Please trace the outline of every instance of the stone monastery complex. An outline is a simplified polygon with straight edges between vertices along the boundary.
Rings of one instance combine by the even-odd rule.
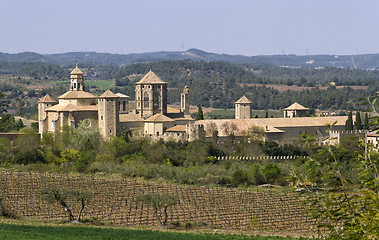
[[[235,102],[235,119],[203,120],[196,121],[190,117],[189,108],[189,89],[186,85],[181,95],[180,109],[175,109],[167,106],[167,82],[163,81],[151,70],[139,81],[135,85],[135,109],[129,109],[129,96],[108,90],[98,97],[85,91],[83,73],[77,66],[71,73],[71,83],[69,91],[58,97],[58,102],[48,95],[44,96],[38,103],[39,133],[59,131],[65,125],[77,127],[79,123],[85,120],[89,124],[97,125],[101,134],[106,140],[116,136],[117,132],[128,129],[133,131],[133,133],[158,139],[174,139],[191,141],[197,139],[203,139],[216,136],[221,140],[230,136],[243,137],[258,131],[263,140],[270,140],[285,143],[298,139],[300,134],[306,133],[310,135],[321,134],[321,136],[326,135],[327,125],[334,125],[333,130],[343,130],[348,116],[312,117],[305,117],[309,109],[295,103],[284,109],[284,118],[251,118],[251,102],[245,95]]]

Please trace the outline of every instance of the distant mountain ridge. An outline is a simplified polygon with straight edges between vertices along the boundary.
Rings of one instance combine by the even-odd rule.
[[[154,62],[166,60],[181,60],[190,59],[194,61],[219,61],[238,64],[264,64],[292,68],[301,68],[312,69],[322,67],[332,67],[351,68],[372,70],[379,69],[379,54],[345,55],[309,55],[305,56],[289,55],[268,55],[254,56],[234,55],[210,53],[197,49],[190,49],[186,51],[164,51],[144,53],[122,54],[101,53],[93,52],[73,52],[57,54],[40,54],[32,52],[26,52],[14,54],[4,53],[0,52],[0,60],[22,62],[43,62],[64,65],[76,63],[86,63],[98,65],[112,64],[115,65],[128,65],[136,63],[141,63]]]

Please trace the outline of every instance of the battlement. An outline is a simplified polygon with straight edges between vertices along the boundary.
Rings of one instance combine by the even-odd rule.
[[[259,161],[264,160],[276,162],[281,161],[290,160],[294,160],[298,157],[303,157],[301,156],[259,156],[255,157],[247,156],[220,156],[215,158],[219,161],[226,161],[230,160],[239,161]]]

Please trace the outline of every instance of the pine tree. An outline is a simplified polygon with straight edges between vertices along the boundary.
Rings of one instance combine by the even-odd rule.
[[[203,112],[201,106],[200,107],[199,105],[198,110],[195,120],[203,120],[204,119]]]
[[[363,124],[363,128],[364,130],[368,130],[369,128],[369,122],[368,115],[369,114],[365,113]]]
[[[356,114],[355,129],[358,130],[362,130],[363,128],[362,122],[361,119],[360,112],[357,111]]]
[[[348,118],[345,124],[345,130],[349,131],[353,130],[353,123],[352,116],[352,112],[350,111],[348,115]]]

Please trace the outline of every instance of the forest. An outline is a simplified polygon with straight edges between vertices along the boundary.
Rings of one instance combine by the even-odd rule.
[[[178,61],[166,61],[147,63],[139,63],[120,67],[115,65],[107,65],[79,64],[80,68],[84,71],[87,82],[87,90],[95,94],[100,94],[106,90],[102,85],[95,85],[103,81],[114,82],[113,91],[128,94],[133,101],[134,96],[135,82],[140,80],[151,68],[162,80],[168,82],[168,104],[177,103],[181,92],[186,84],[190,89],[190,103],[196,106],[209,107],[221,109],[233,109],[235,101],[245,94],[253,103],[252,108],[257,110],[280,109],[284,108],[296,101],[305,106],[314,109],[337,111],[363,110],[360,100],[366,96],[375,94],[379,87],[379,75],[377,71],[346,69],[329,67],[321,69],[292,69],[266,65],[234,64],[222,62],[211,62],[184,60]],[[10,108],[14,113],[17,111],[25,114],[29,117],[36,113],[36,101],[47,93],[56,98],[67,90],[71,65],[62,66],[48,63],[26,62],[12,62],[0,61],[0,91],[6,92],[6,98],[11,101]],[[284,86],[286,90],[279,90],[273,87],[268,87],[263,84],[276,84],[276,86]],[[301,90],[292,90],[289,86],[299,86]],[[355,89],[354,86],[364,86],[365,88]]]

